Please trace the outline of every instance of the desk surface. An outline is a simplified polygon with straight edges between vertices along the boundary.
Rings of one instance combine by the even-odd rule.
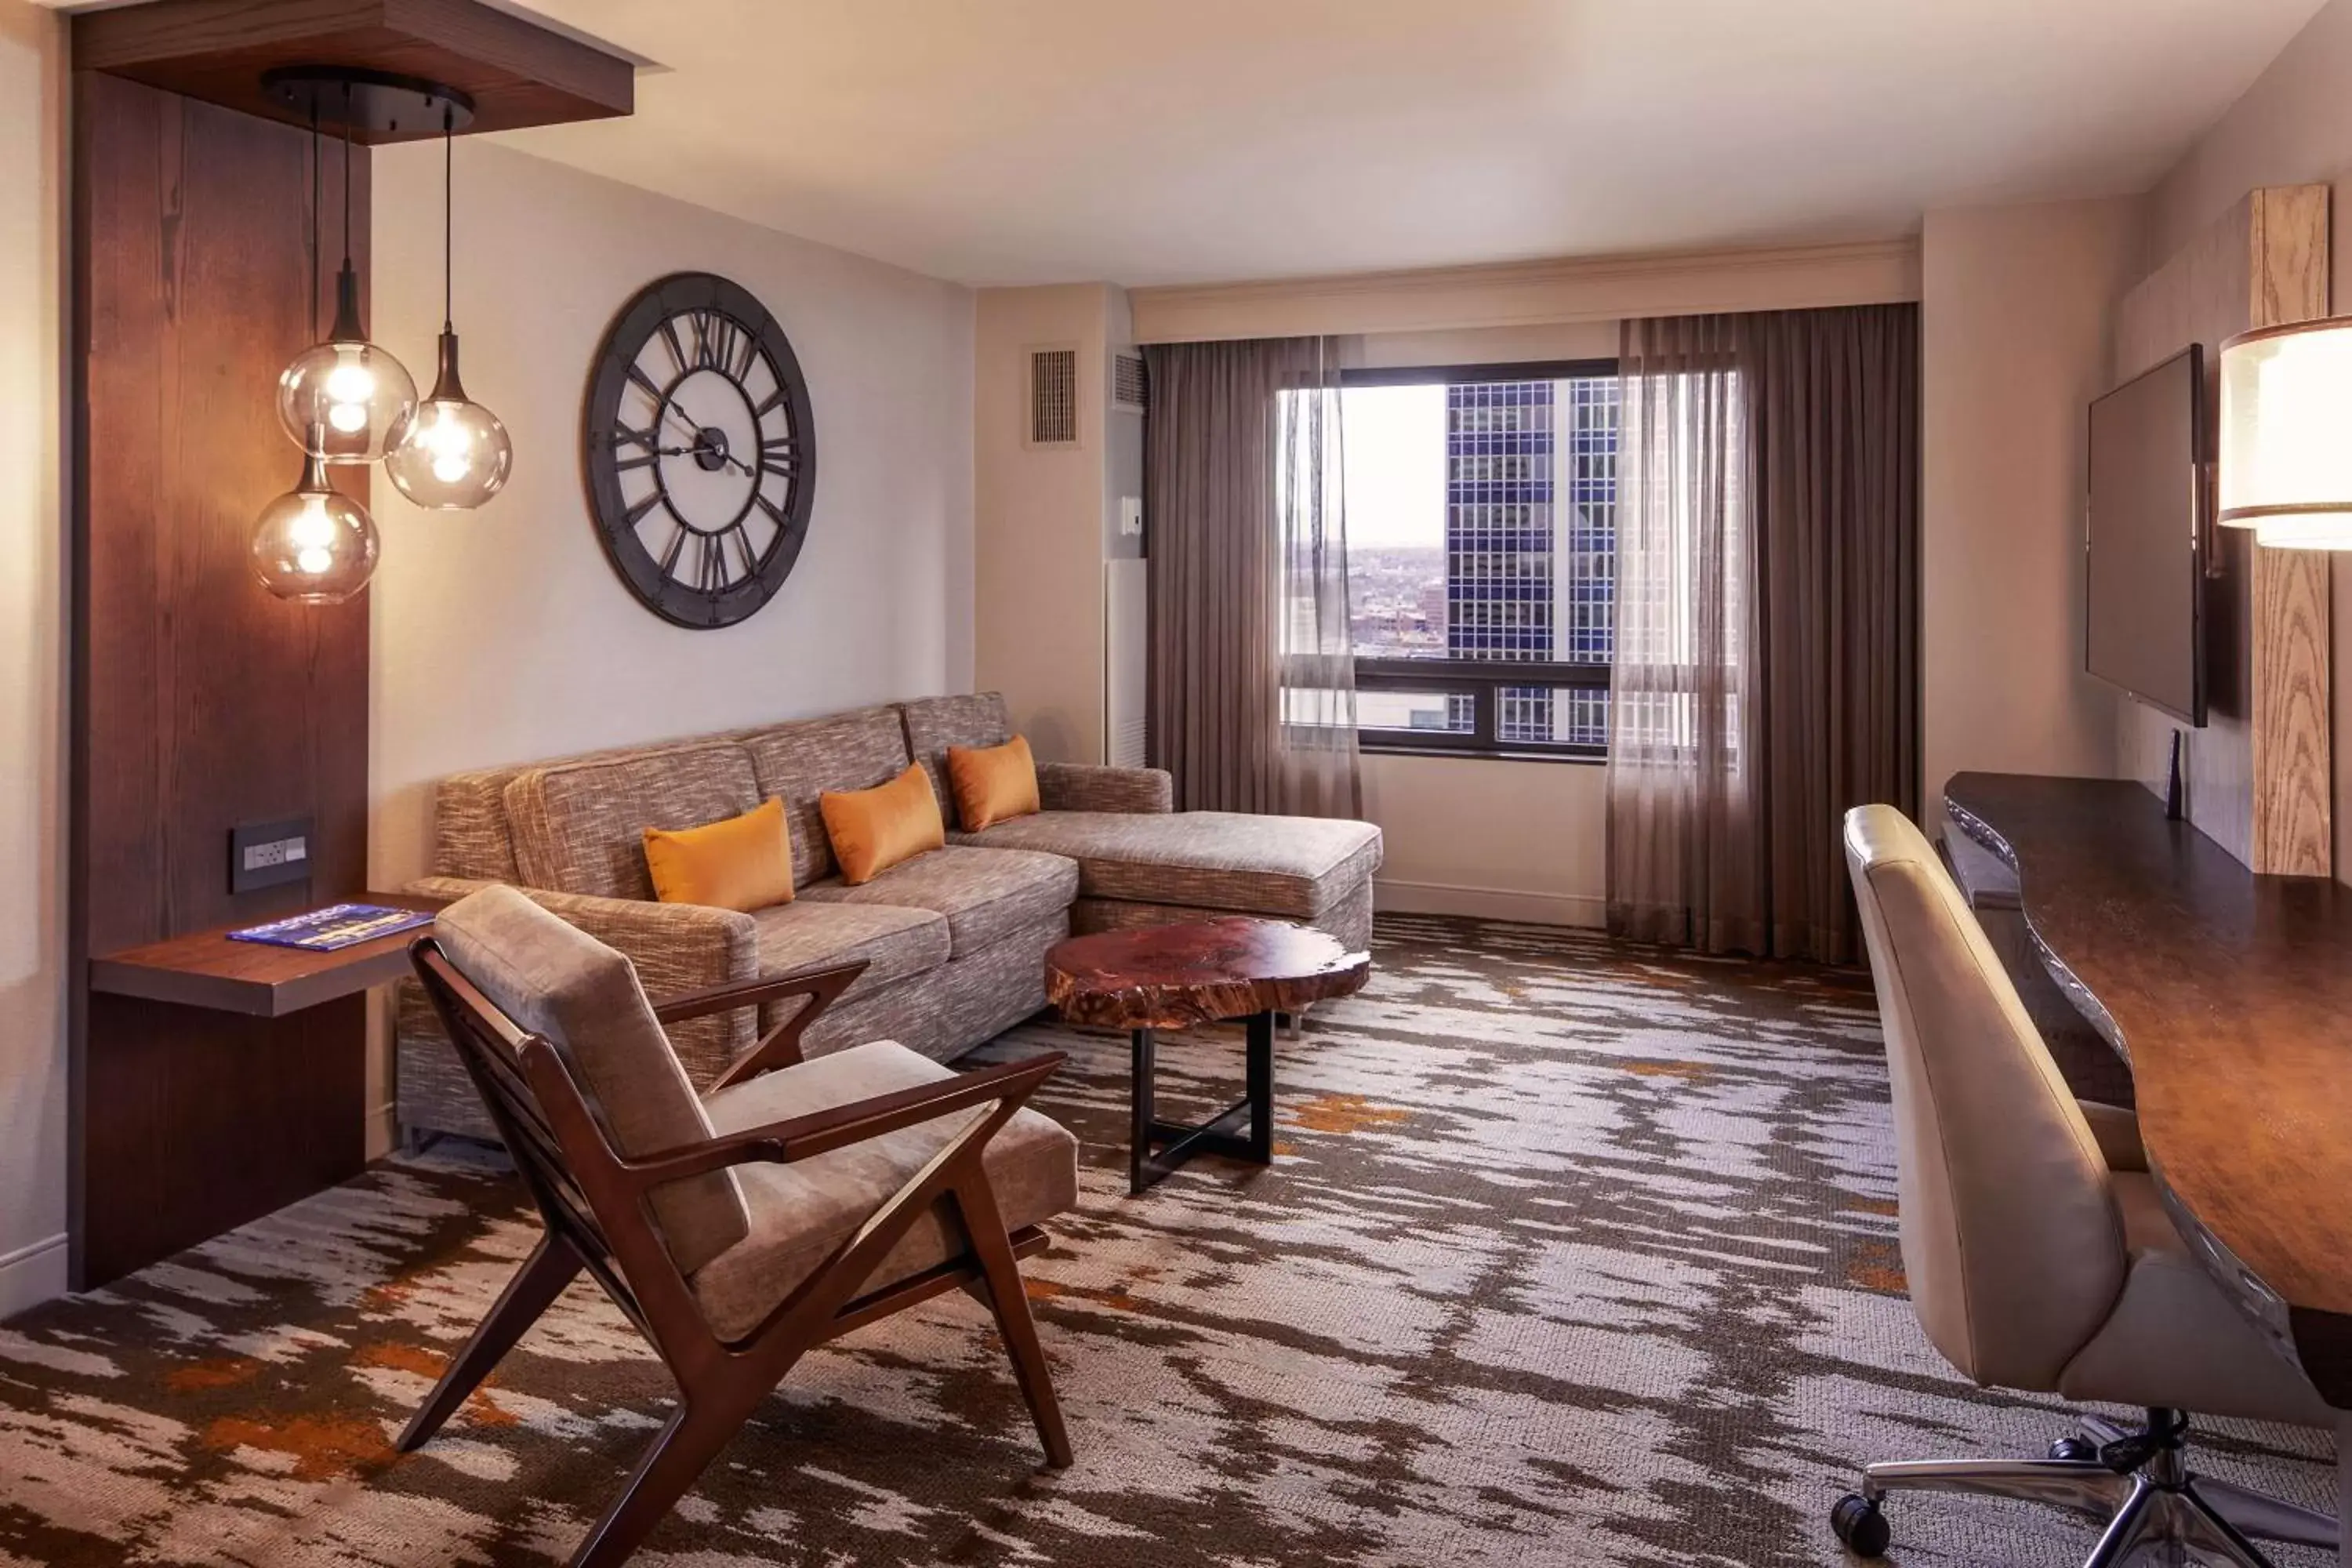
[[[265,1017],[280,1016],[400,977],[408,972],[407,948],[428,927],[406,931],[327,953],[228,939],[224,926],[90,959],[89,985],[93,991]],[[369,891],[350,901],[430,910],[439,910],[448,900]]]
[[[2330,880],[2256,876],[2189,823],[2166,820],[2160,802],[2137,783],[1963,773],[1947,785],[1946,805],[1953,825],[2016,868],[2023,915],[2054,976],[2131,1065],[2142,1136],[2170,1208],[2225,1280],[2293,1352],[2330,1404],[2352,1409],[2352,891]]]

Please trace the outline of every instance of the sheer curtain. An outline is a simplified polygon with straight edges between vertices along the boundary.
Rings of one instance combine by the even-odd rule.
[[[1880,800],[1918,811],[1918,315],[1912,305],[1627,321],[1622,331],[1616,650],[1606,831],[1609,924],[1624,936],[1703,949],[1843,963],[1857,957],[1854,914],[1840,857],[1840,821],[1849,806]]]
[[[1150,731],[1156,762],[1172,773],[1179,808],[1349,816],[1360,815],[1342,474],[1338,356],[1329,340],[1309,338],[1148,347],[1151,395],[1144,470],[1150,563]]]

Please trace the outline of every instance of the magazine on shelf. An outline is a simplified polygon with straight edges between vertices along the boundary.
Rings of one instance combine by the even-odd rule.
[[[340,903],[276,921],[228,932],[230,940],[319,952],[331,952],[431,924],[436,917],[429,911],[358,903]]]

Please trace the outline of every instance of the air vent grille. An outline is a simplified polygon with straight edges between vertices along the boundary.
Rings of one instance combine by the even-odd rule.
[[[1113,355],[1113,403],[1119,411],[1144,414],[1148,406],[1148,381],[1145,360],[1139,354],[1121,352]]]
[[[1076,350],[1070,348],[1045,348],[1030,352],[1029,441],[1032,446],[1074,446],[1077,441]]]

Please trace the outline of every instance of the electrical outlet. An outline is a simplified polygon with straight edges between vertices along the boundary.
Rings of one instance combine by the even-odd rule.
[[[229,833],[229,890],[233,893],[309,880],[312,821],[306,816],[280,821],[236,826]]]

